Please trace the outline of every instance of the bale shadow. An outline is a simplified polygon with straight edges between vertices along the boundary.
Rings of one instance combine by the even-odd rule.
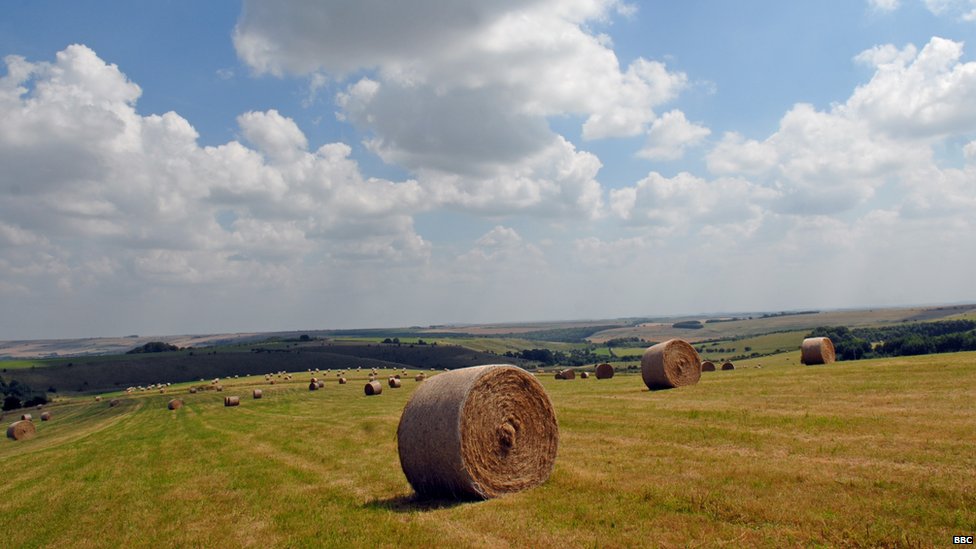
[[[426,497],[415,494],[372,500],[363,505],[367,508],[388,510],[399,513],[423,512],[451,508],[467,504],[475,503],[484,500],[465,498],[433,497]]]

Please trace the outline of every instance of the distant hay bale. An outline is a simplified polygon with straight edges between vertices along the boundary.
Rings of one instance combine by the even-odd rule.
[[[26,414],[22,414],[20,419],[24,421],[32,421],[32,415],[28,413],[24,413]]]
[[[400,388],[402,384],[401,379],[400,379],[396,377],[391,377],[388,381],[389,386],[392,388]]]
[[[36,433],[36,428],[32,421],[21,420],[10,424],[6,433],[7,437],[15,441],[25,440],[33,437]]]
[[[421,373],[418,373],[415,377],[415,381],[420,382],[425,380],[426,378],[425,374]]]
[[[316,383],[319,389],[321,389],[325,387],[325,382],[322,380],[318,380]]]
[[[364,391],[366,396],[378,395],[382,393],[382,385],[378,381],[374,380],[370,380],[364,387]]]
[[[345,384],[347,383],[347,379],[345,377],[341,377],[338,379],[338,383],[341,384]]]
[[[159,391],[159,393],[165,393],[165,389],[164,388],[160,388]]]
[[[215,389],[216,391],[221,392],[223,391],[223,386],[221,385],[217,385]]]
[[[318,381],[319,380],[315,377],[312,377],[310,381],[313,383],[317,383]]]
[[[308,386],[309,391],[315,391],[319,389],[318,383],[316,382],[310,382]]]
[[[224,398],[224,406],[226,407],[239,406],[240,402],[240,398],[237,396],[228,396]]]
[[[253,389],[252,394],[253,399],[260,399],[263,397],[263,393],[261,389]]]
[[[836,357],[833,343],[829,338],[825,337],[805,338],[801,346],[801,363],[806,365],[829,364],[835,362]]]
[[[100,402],[102,399],[102,397],[100,396],[95,396],[94,398],[96,402]]]
[[[192,394],[196,394],[198,391],[196,387],[190,387],[189,389],[189,393]]]
[[[182,408],[184,404],[183,400],[179,399],[171,399],[168,403],[168,410],[176,410]]]
[[[650,390],[674,388],[698,383],[701,375],[701,360],[697,352],[690,344],[680,339],[672,339],[647,348],[642,357],[641,364],[642,379]]]
[[[401,374],[397,374],[394,376],[393,377],[397,379],[401,379]]]
[[[111,407],[115,407],[119,405],[120,404],[120,400],[118,399],[113,399],[109,401],[109,406]]]
[[[716,367],[714,363],[706,360],[707,361],[703,361],[701,365],[701,369],[703,372],[707,371],[711,372],[716,371]]]
[[[734,364],[729,361],[727,361],[722,364],[721,369],[722,370],[724,371],[729,370],[734,370],[735,368]]]
[[[559,433],[553,406],[542,385],[531,375],[519,368],[508,365],[487,365],[459,369],[433,377],[418,387],[402,413],[397,432],[398,451],[403,471],[414,490],[423,496],[439,496],[489,498],[534,487],[546,481],[551,474],[557,452]]]
[[[556,379],[571,380],[575,379],[575,371],[571,369],[565,369],[560,371],[556,375]]]
[[[43,421],[49,421],[52,417],[52,416],[51,412],[47,411],[41,413],[40,418]]]
[[[275,385],[276,381],[273,379],[271,379],[269,383],[271,384],[269,385]]]
[[[589,376],[588,372],[585,372],[585,371],[580,374],[581,379],[587,379]]]
[[[612,365],[608,363],[604,363],[596,366],[595,374],[597,379],[608,379],[614,376],[615,371]]]

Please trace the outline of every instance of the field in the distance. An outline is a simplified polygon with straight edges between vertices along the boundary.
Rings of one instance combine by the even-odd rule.
[[[976,375],[976,352],[835,364],[827,367],[774,366],[705,374],[698,386],[648,393],[637,375],[619,375],[610,380],[555,381],[550,374],[539,377],[554,402],[562,435],[554,475],[542,487],[487,502],[415,502],[397,460],[395,433],[400,413],[416,384],[409,376],[402,387],[371,398],[362,395],[363,378],[341,387],[331,375],[324,390],[309,392],[304,372],[290,384],[267,385],[262,377],[225,381],[226,391],[186,394],[185,386],[165,393],[124,397],[116,409],[85,396],[51,408],[55,420],[39,424],[36,439],[0,442],[4,481],[0,486],[0,529],[3,547],[359,546],[586,547],[681,546],[942,546],[976,531],[976,416],[971,396]],[[180,411],[166,411],[166,402],[176,394],[188,404]],[[245,396],[239,408],[223,408],[223,395]],[[264,388],[265,398],[256,402],[248,397],[252,386]]]

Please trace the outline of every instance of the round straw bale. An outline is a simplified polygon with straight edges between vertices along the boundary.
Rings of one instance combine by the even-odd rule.
[[[271,379],[270,381],[270,385],[274,385],[276,383],[274,379]]]
[[[585,372],[585,371],[580,374],[581,379],[587,379],[589,376],[588,372]]]
[[[558,447],[558,427],[553,406],[542,385],[532,376],[520,368],[507,365],[487,365],[459,369],[433,377],[418,387],[402,413],[397,432],[398,449],[402,470],[417,494],[462,497],[489,498],[534,487],[546,481],[552,471]]]
[[[338,383],[341,384],[345,384],[347,383],[347,379],[345,377],[341,377],[338,379]]]
[[[43,404],[38,404],[36,407],[37,410],[41,410],[43,408]]]
[[[680,339],[672,339],[648,348],[643,354],[641,362],[642,377],[645,384],[649,389],[664,389],[695,384],[699,381],[701,374],[701,360],[697,352],[691,345]]]
[[[32,421],[21,420],[10,424],[6,433],[8,438],[17,441],[32,438],[36,433],[36,428]]]
[[[102,397],[100,396],[95,396],[95,400],[96,402],[100,402],[102,399]]]
[[[401,375],[399,374],[394,375],[396,376],[392,376],[397,379],[401,379]]]
[[[315,377],[312,377],[310,381],[313,383],[317,383],[318,381],[319,380]]]
[[[392,388],[400,388],[402,384],[401,379],[395,377],[391,377],[388,381],[389,386]]]
[[[608,363],[604,363],[596,366],[596,379],[608,379],[614,376],[615,371],[612,365]]]
[[[425,374],[421,373],[418,373],[415,377],[415,381],[420,382],[425,380],[426,378]]]
[[[366,396],[378,395],[382,393],[382,385],[378,381],[374,380],[370,380],[364,387],[364,391]]]
[[[319,389],[318,383],[314,382],[310,382],[308,386],[309,391],[314,391]]]
[[[49,421],[52,417],[52,416],[51,412],[47,411],[41,413],[40,418],[43,421]]]
[[[237,396],[227,396],[224,400],[224,406],[227,407],[235,406],[239,406],[240,402],[240,398]]]
[[[32,421],[32,415],[28,413],[24,413],[26,414],[22,414],[20,419],[24,421]]]
[[[829,364],[835,362],[835,350],[832,342],[828,337],[804,338],[801,347],[801,363],[806,365]]]
[[[321,389],[325,387],[325,382],[322,380],[318,380],[316,383],[319,389]]]
[[[734,364],[729,361],[727,361],[722,364],[721,369],[722,370],[734,370],[735,368]]]
[[[176,410],[182,408],[184,404],[183,400],[179,399],[171,399],[168,403],[168,410]]]
[[[192,394],[196,394],[198,391],[196,387],[190,387],[189,389],[189,393]]]
[[[571,369],[565,369],[559,372],[560,377],[556,378],[558,379],[571,380],[575,379],[575,371]]]
[[[216,391],[221,392],[222,392],[224,388],[223,387],[222,385],[217,385],[216,387]]]
[[[109,406],[111,407],[115,407],[119,405],[120,404],[120,400],[118,399],[113,399],[109,401]]]
[[[253,399],[260,399],[263,397],[263,393],[261,389],[255,389],[252,391],[252,395]]]
[[[709,372],[714,371],[716,371],[716,367],[714,363],[706,360],[702,362],[701,366],[701,370],[704,372],[709,371]]]

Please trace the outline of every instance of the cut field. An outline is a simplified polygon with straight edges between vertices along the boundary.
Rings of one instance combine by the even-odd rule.
[[[637,375],[618,374],[614,379],[558,381],[548,374],[539,377],[554,403],[560,427],[559,453],[552,478],[539,488],[484,502],[416,501],[398,465],[395,430],[401,411],[416,385],[411,372],[400,389],[385,388],[380,396],[364,397],[362,374],[347,385],[338,385],[333,372],[323,390],[307,391],[307,373],[270,387],[262,377],[225,381],[225,391],[187,394],[186,385],[161,393],[125,396],[115,409],[88,397],[49,407],[55,419],[37,423],[37,436],[29,441],[0,441],[4,480],[0,487],[0,544],[4,547],[344,547],[409,546],[421,547],[848,546],[946,546],[953,536],[976,533],[976,420],[971,391],[976,381],[976,352],[842,363],[823,367],[776,366],[746,361],[735,371],[706,373],[698,385],[666,391],[647,392]],[[181,396],[187,405],[176,412],[165,409],[168,399]],[[240,407],[224,408],[222,396],[241,395]],[[265,390],[261,401],[249,398],[253,386]]]

